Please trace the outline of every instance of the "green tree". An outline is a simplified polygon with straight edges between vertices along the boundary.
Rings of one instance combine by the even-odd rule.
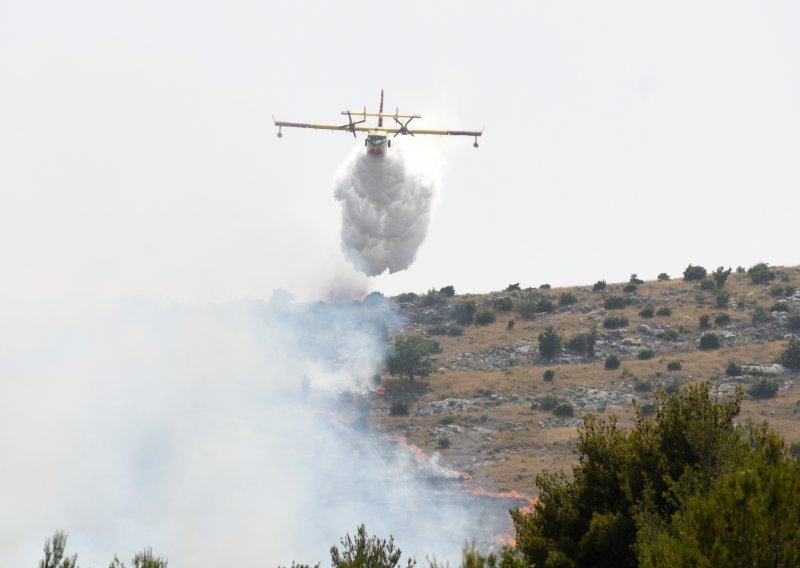
[[[762,262],[750,267],[747,272],[754,284],[763,284],[775,279],[775,273],[770,269],[768,264]]]
[[[790,369],[796,370],[800,370],[800,339],[793,339],[788,345],[786,349],[779,355],[779,362],[784,366]]]
[[[51,539],[46,539],[44,547],[44,557],[39,563],[39,568],[77,568],[77,554],[70,556],[65,555],[68,532],[57,530]]]
[[[153,554],[152,549],[148,547],[134,556],[132,563],[132,568],[167,568],[168,564],[167,559],[157,557]],[[125,564],[120,561],[115,555],[113,560],[108,568],[125,568]]]
[[[548,359],[551,359],[557,356],[562,350],[562,337],[552,326],[548,326],[543,333],[539,334],[538,338],[539,350],[540,355]]]
[[[340,540],[341,550],[335,545],[330,548],[332,568],[395,568],[400,565],[401,550],[394,545],[394,540],[392,536],[387,540],[380,539],[376,536],[367,537],[365,526],[361,524],[357,529],[356,534],[352,538],[348,533]],[[407,568],[413,568],[417,562],[411,557],[406,564]]]
[[[433,369],[431,356],[440,349],[439,345],[436,341],[417,335],[400,335],[395,337],[393,349],[386,363],[387,371],[393,375],[406,375],[412,383],[417,376],[423,377],[430,375]]]
[[[692,266],[690,263],[684,272],[684,280],[689,281],[697,280],[701,280],[706,277],[707,273],[706,269],[701,266]]]
[[[729,267],[726,271],[723,266],[719,266],[712,274],[716,288],[721,289],[724,287],[728,277],[732,271]]]
[[[469,325],[473,323],[477,309],[474,301],[460,301],[454,305],[450,316],[459,323],[463,325]]]

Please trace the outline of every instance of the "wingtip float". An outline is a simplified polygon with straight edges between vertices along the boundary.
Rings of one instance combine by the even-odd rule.
[[[366,132],[366,138],[364,143],[368,153],[375,155],[384,155],[391,146],[392,138],[401,135],[414,135],[465,136],[474,137],[473,147],[478,148],[478,137],[482,135],[483,131],[429,129],[408,127],[413,119],[422,119],[419,114],[400,114],[398,109],[393,113],[384,113],[384,93],[382,89],[378,113],[367,112],[366,106],[360,111],[342,110],[341,114],[347,116],[348,124],[339,125],[316,123],[278,121],[273,115],[274,124],[278,127],[277,137],[283,137],[282,128],[308,128],[318,130],[327,130],[349,132],[357,139],[357,132]],[[369,126],[364,124],[368,118],[377,118],[377,126]],[[397,125],[389,126],[383,125],[384,118],[393,120]]]

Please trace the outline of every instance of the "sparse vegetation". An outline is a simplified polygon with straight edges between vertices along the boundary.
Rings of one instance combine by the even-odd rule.
[[[633,293],[637,291],[638,287],[637,284],[636,284],[632,282],[628,282],[623,288],[623,292],[629,293]]]
[[[607,356],[604,362],[604,368],[607,370],[613,370],[618,369],[621,363],[620,358],[616,355],[612,355]]]
[[[685,281],[698,281],[706,278],[707,272],[705,268],[701,266],[692,266],[690,263],[683,273]]]
[[[629,324],[629,320],[627,316],[621,315],[612,315],[606,317],[603,322],[603,327],[609,329],[617,329],[627,327]]]
[[[493,309],[489,308],[483,308],[478,310],[475,316],[475,324],[483,326],[488,325],[496,321],[496,313]]]
[[[716,285],[714,279],[711,277],[706,277],[700,281],[700,289],[708,291],[716,289]]]
[[[727,280],[732,271],[729,267],[726,271],[723,266],[719,266],[712,274],[713,280],[717,289],[721,289],[724,287]]]
[[[544,283],[539,286],[539,289],[543,289],[547,290],[551,289],[551,285],[548,283]]]
[[[566,348],[577,353],[593,356],[595,343],[597,339],[597,333],[595,329],[589,332],[577,334],[569,339],[566,343]]]
[[[731,321],[730,315],[726,313],[720,313],[715,316],[714,321],[715,325],[719,327],[728,325]]]
[[[593,288],[592,288],[594,292],[598,292],[602,291],[606,289],[607,285],[605,280],[598,280],[593,286]]]
[[[668,307],[664,306],[658,308],[656,312],[656,316],[671,316],[672,314],[672,309]]]
[[[520,283],[512,283],[514,284],[510,284],[506,287],[505,292],[520,291]]]
[[[508,312],[512,311],[513,307],[513,300],[509,297],[502,297],[495,300],[494,305],[494,309],[499,312]]]
[[[779,355],[779,361],[783,366],[796,371],[800,371],[800,339],[797,338],[790,341],[785,350]]]
[[[555,376],[555,370],[551,369],[547,369],[543,374],[543,379],[548,382],[553,380]]]
[[[740,366],[733,361],[731,361],[727,367],[725,371],[725,376],[735,377],[742,376],[743,372]]]
[[[670,280],[670,276],[667,273],[663,272],[657,276],[657,280],[660,281],[666,281]]]
[[[704,350],[717,349],[721,347],[720,337],[715,333],[706,333],[701,336],[700,341],[700,348]]]
[[[566,306],[575,304],[577,302],[577,298],[574,293],[570,292],[562,292],[559,298],[558,302],[560,306]]]
[[[561,417],[573,416],[574,410],[572,404],[568,402],[564,401],[558,404],[552,411],[554,415]]]
[[[726,290],[718,290],[715,296],[716,307],[720,309],[724,309],[728,306],[730,299],[730,293]]]
[[[543,297],[537,300],[536,309],[537,313],[549,313],[554,311],[556,307],[552,300],[548,297]]]
[[[453,319],[460,324],[465,325],[469,325],[473,323],[477,309],[474,301],[458,301],[453,307],[451,314],[452,319]]]
[[[439,293],[443,296],[447,298],[453,297],[455,294],[455,290],[454,286],[450,285],[448,285],[441,288],[440,287]]]
[[[764,284],[775,279],[775,275],[774,271],[770,269],[768,264],[762,262],[750,267],[747,272],[750,277],[753,284]]]
[[[655,353],[653,349],[649,348],[645,348],[645,349],[640,350],[637,355],[637,358],[641,360],[647,360],[652,359],[655,355]]]
[[[774,379],[766,378],[761,378],[750,386],[747,391],[747,394],[752,397],[758,399],[765,399],[774,397],[777,393],[778,389],[778,384]]]
[[[548,326],[543,333],[539,334],[538,339],[540,355],[548,359],[553,359],[562,351],[562,337],[552,326]]]
[[[648,318],[652,318],[655,314],[655,307],[651,304],[647,304],[641,311],[640,309],[639,316],[641,317]]]
[[[608,310],[613,309],[625,309],[630,303],[632,301],[628,298],[620,296],[609,296],[604,302],[604,308]]]
[[[631,283],[638,285],[644,284],[644,281],[638,278],[638,275],[634,273],[635,274],[631,274],[629,281]]]
[[[553,393],[546,393],[536,398],[536,403],[535,403],[538,408],[542,410],[549,411],[553,410],[560,402],[559,398]]]
[[[675,360],[671,361],[667,364],[667,370],[670,371],[680,371],[682,368],[682,364],[680,361]]]
[[[708,314],[703,314],[699,316],[699,328],[702,330],[710,329],[711,326],[710,321],[710,315]]]
[[[751,320],[753,324],[758,324],[765,323],[771,319],[770,311],[769,313],[764,307],[760,305],[756,305],[751,316]]]
[[[790,314],[787,319],[787,323],[789,330],[796,331],[800,330],[800,313]]]
[[[789,312],[790,308],[789,304],[785,301],[779,301],[775,302],[771,308],[771,311],[776,312]]]
[[[407,416],[409,413],[409,405],[407,401],[398,399],[391,402],[390,408],[390,415],[395,416]]]

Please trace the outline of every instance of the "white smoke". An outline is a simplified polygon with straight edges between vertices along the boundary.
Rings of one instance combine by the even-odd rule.
[[[361,150],[354,153],[337,176],[335,196],[342,204],[342,247],[346,258],[359,270],[369,276],[376,276],[387,270],[392,273],[408,268],[414,261],[419,247],[425,238],[429,224],[435,181],[430,172],[426,173],[415,171],[404,156],[401,148],[396,147],[383,155],[372,155]]]
[[[371,534],[394,535],[402,551],[423,560],[426,554],[455,561],[463,543],[473,538],[485,540],[506,529],[507,515],[489,519],[485,504],[460,493],[452,472],[431,462],[420,469],[408,450],[367,427],[367,408],[352,393],[363,393],[383,357],[386,327],[398,324],[381,301],[296,305],[284,291],[271,300],[204,305],[182,305],[140,300],[58,311],[0,302],[0,448],[4,454],[0,475],[0,566],[33,566],[41,556],[42,541],[58,528],[69,531],[68,552],[78,552],[80,566],[106,566],[114,553],[127,560],[148,544],[174,566],[288,566],[292,560],[326,564],[329,547],[363,521]]]

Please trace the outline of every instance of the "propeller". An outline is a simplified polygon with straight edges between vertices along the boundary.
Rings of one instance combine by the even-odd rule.
[[[408,124],[412,121],[414,117],[410,117],[405,123],[401,122],[397,117],[392,117],[398,125],[401,125],[398,131],[394,135],[395,138],[398,134],[409,135],[414,136],[414,133],[408,129]]]
[[[355,127],[357,125],[365,122],[366,118],[359,121],[354,122],[351,115],[350,111],[347,111],[347,115],[350,123],[340,126],[341,129],[345,129],[353,133],[354,138],[357,138]]]

